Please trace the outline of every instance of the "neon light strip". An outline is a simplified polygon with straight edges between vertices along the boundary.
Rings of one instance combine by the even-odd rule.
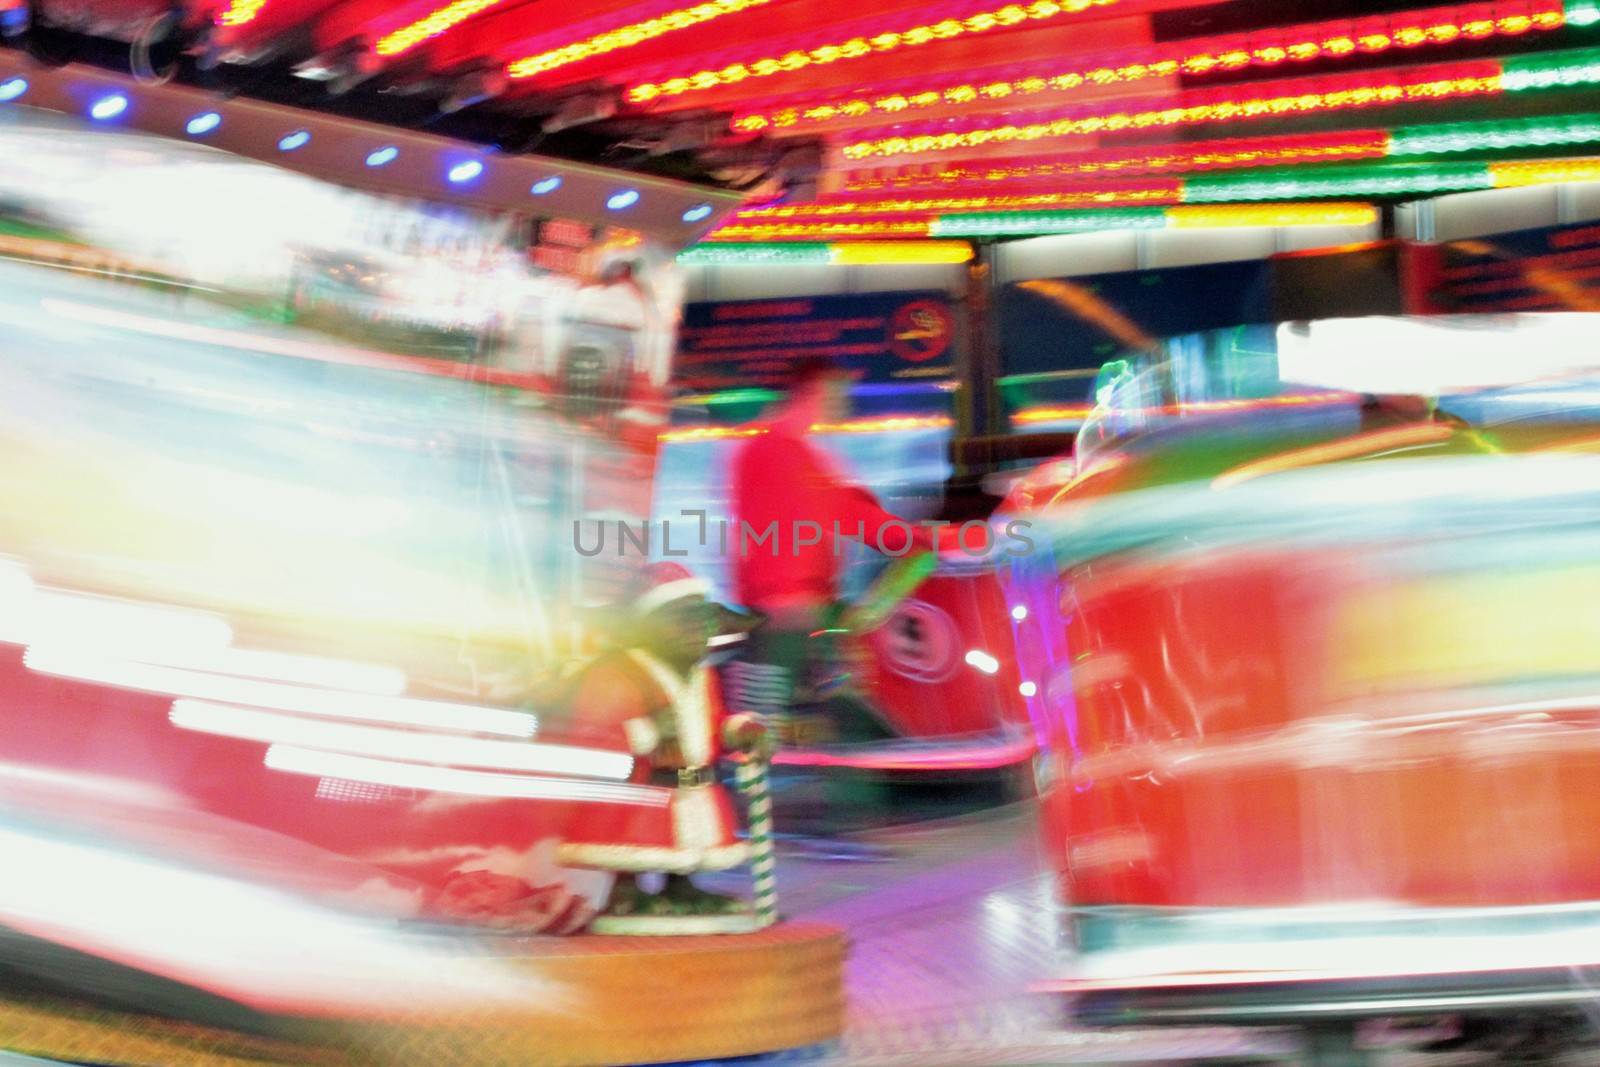
[[[1445,192],[1600,179],[1600,158],[1498,162],[1395,163],[1273,172],[1263,174],[1199,176],[1185,182],[1184,200],[1193,204],[1300,197],[1374,195]]]
[[[1026,98],[1071,91],[1084,86],[1100,87],[1182,75],[1195,76],[1296,62],[1337,60],[1423,46],[1438,46],[1559,29],[1568,21],[1559,0],[1526,0],[1489,9],[1484,5],[1438,7],[1352,20],[1337,20],[1165,43],[1139,50],[1084,56],[1065,66],[1060,62],[994,69],[988,78],[967,72],[935,78],[902,79],[877,88],[873,94],[815,95],[735,115],[731,124],[734,131],[803,130],[830,123],[881,120],[936,108],[992,108],[999,102],[1026,107]]]
[[[1311,164],[1382,158],[1389,151],[1390,135],[1380,128],[1339,132],[1201,141],[1152,147],[1103,149],[1056,157],[1002,160],[987,164],[952,163],[948,165],[850,171],[846,176],[845,193],[942,188],[976,190],[1000,184],[1054,183],[1064,178],[1113,177],[1180,171],[1203,171],[1260,166]]]
[[[919,154],[1078,136],[1273,117],[1501,94],[1501,65],[1490,60],[1469,63],[1427,65],[1399,71],[1375,71],[1337,76],[1290,79],[1235,88],[1195,90],[1174,95],[1165,106],[1152,106],[1140,111],[1123,111],[1116,105],[1081,106],[1021,125],[1001,118],[951,131],[943,125],[866,139],[843,146],[846,159]]]
[[[870,215],[996,210],[1100,205],[1181,202],[1182,182],[1165,181],[1158,184],[1130,184],[1120,187],[1099,186],[1071,191],[993,196],[943,197],[884,200],[850,200],[810,203],[751,209],[738,212],[737,221],[798,218],[813,219],[855,214]]]
[[[861,222],[808,223],[804,222],[744,225],[736,224],[720,227],[707,237],[708,241],[802,242],[860,238],[926,238],[930,236],[930,219]]]
[[[417,765],[336,753],[309,750],[275,744],[266,752],[265,765],[270,769],[291,773],[371,783],[399,788],[507,799],[528,799],[625,804],[649,807],[666,807],[673,791],[662,788],[622,783],[538,777]]]
[[[837,423],[818,423],[811,426],[810,431],[821,434],[861,434],[903,432],[914,430],[947,429],[955,424],[950,418],[941,416],[884,416]],[[664,443],[692,443],[754,437],[766,433],[765,428],[745,426],[703,426],[663,432],[658,439]]]
[[[667,97],[803,70],[811,66],[854,60],[906,48],[915,47],[1083,12],[1092,8],[1110,6],[1119,0],[1034,0],[1029,4],[1012,3],[996,8],[976,11],[964,17],[948,17],[934,23],[908,25],[812,47],[805,51],[793,50],[783,55],[732,63],[719,70],[702,70],[686,75],[636,83],[626,91],[626,100],[639,105]]]
[[[973,258],[972,246],[960,241],[913,241],[892,242],[860,242],[845,244],[810,243],[789,243],[698,245],[677,254],[678,263],[707,265],[788,263],[795,264],[867,265],[882,264],[958,264],[968,262]]]
[[[578,41],[513,61],[506,66],[506,74],[513,79],[531,78],[586,59],[639,45],[668,33],[703,24],[722,17],[764,5],[773,0],[708,0],[690,7],[667,11],[661,15],[597,33]]]
[[[1050,234],[1126,228],[1323,225],[1362,225],[1376,217],[1368,204],[1253,204],[1236,202],[1361,195],[1378,196],[1459,191],[1600,180],[1600,157],[1566,159],[1493,162],[1390,163],[1231,175],[1199,176],[1184,180],[1182,198],[1186,206],[1165,209],[954,214],[937,217],[929,225],[930,236],[967,238]],[[1230,204],[1226,212],[1196,211],[1193,205]]]
[[[244,740],[394,759],[413,763],[440,764],[508,771],[554,774],[617,780],[626,780],[633,770],[633,758],[624,752],[521,741],[505,741],[398,730],[311,719],[201,701],[175,700],[169,713],[170,722],[183,729]]]
[[[1134,112],[1117,111],[1104,107],[1082,107],[1046,115],[1025,126],[998,120],[953,131],[941,126],[847,144],[842,151],[850,159],[923,153],[1065,137],[1410,103],[1600,83],[1600,49],[1580,49],[1459,64],[1432,64],[1391,71],[1374,71],[1329,78],[1299,78],[1246,86],[1250,96],[1239,96],[1237,89],[1194,90],[1175,95],[1167,107]]]
[[[1296,407],[1353,402],[1355,394],[1345,392],[1294,393],[1271,397],[1200,401],[1183,404],[1164,405],[1128,410],[1127,415],[1178,416],[1289,407]],[[1096,409],[1094,405],[1065,405],[1022,409],[1009,416],[1014,423],[1029,424],[1084,419]]]
[[[959,190],[1026,188],[1062,179],[1178,170],[1203,172],[1461,152],[1600,142],[1600,112],[1503,120],[1436,124],[1318,134],[1205,141],[1161,147],[1099,150],[1060,158],[1033,158],[985,166],[964,164],[856,171],[846,177],[846,193],[924,189]]]
[[[1387,156],[1434,154],[1480,150],[1501,150],[1510,148],[1600,142],[1600,112],[1519,119],[1399,127],[1389,132]]]
[[[1255,226],[1364,225],[1376,220],[1376,210],[1369,205],[1352,203],[1231,205],[1224,210],[1183,206],[1042,212],[1005,212],[943,215],[924,223],[885,223],[890,226],[918,225],[935,237],[956,237],[1026,235],[1134,228],[1194,228]],[[872,227],[873,223],[797,223],[725,226],[710,236],[719,241],[736,241],[748,234],[755,241],[768,234],[831,232],[846,227]]]
[[[373,48],[379,56],[390,57],[399,55],[430,39],[442,35],[462,22],[502,2],[502,0],[456,0],[420,19],[384,35]]]
[[[1189,228],[1242,226],[1366,225],[1376,217],[1370,205],[1345,203],[1313,204],[1245,204],[1237,202],[1290,200],[1321,197],[1388,196],[1600,180],[1600,157],[1489,162],[1395,162],[1233,174],[1199,175],[1153,189],[1150,198],[1162,197],[1178,201],[1175,206],[1018,212],[999,210],[932,215],[931,209],[945,203],[983,203],[992,207],[1008,204],[1006,197],[917,201],[860,201],[840,205],[840,210],[867,214],[925,206],[931,213],[924,218],[821,221],[806,219],[732,224],[715,230],[707,240],[722,242],[907,235],[946,238],[1013,236],[1130,228]],[[796,209],[828,214],[828,205],[800,206]],[[1232,204],[1224,212],[1194,205]],[[1538,132],[1532,125],[1521,133]]]

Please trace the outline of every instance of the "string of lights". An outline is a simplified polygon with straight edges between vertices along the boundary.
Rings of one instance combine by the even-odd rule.
[[[1034,0],[1028,3],[1010,3],[995,7],[990,2],[972,5],[965,15],[951,14],[936,21],[897,22],[874,33],[864,33],[803,49],[796,48],[786,53],[730,63],[719,69],[704,69],[685,74],[636,83],[627,89],[624,96],[632,104],[645,104],[668,97],[804,70],[813,66],[860,59],[907,48],[914,48],[967,36],[1053,19],[1111,5],[1119,0]]]
[[[690,248],[676,256],[679,263],[693,265],[829,264],[834,265],[937,264],[958,264],[968,262],[974,257],[971,245],[961,241],[923,241],[910,240],[879,242],[867,241],[839,244],[824,243],[704,244]]]
[[[667,11],[662,14],[603,31],[575,41],[512,61],[506,68],[507,75],[514,79],[531,78],[577,62],[619,50],[633,47],[666,34],[696,26],[772,2],[772,0],[705,0],[692,6]]]
[[[1107,133],[1131,132],[1180,126],[1290,116],[1500,94],[1503,90],[1501,62],[1492,60],[1362,72],[1328,77],[1297,78],[1242,86],[1184,91],[1132,111],[1120,104],[1082,105],[1060,112],[1036,116],[1024,124],[1003,116],[952,128],[948,124],[899,130],[885,136],[870,136],[842,147],[843,156],[852,160],[931,153]]]
[[[1096,211],[1044,212],[942,216],[930,224],[930,232],[938,237],[959,235],[992,237],[1055,234],[1127,229],[1180,229],[1240,227],[1347,226],[1369,225],[1377,220],[1377,210],[1370,204],[1333,202],[1301,204],[1247,204],[1199,207],[1133,208]]]
[[[1192,77],[1254,68],[1271,69],[1290,64],[1366,57],[1398,49],[1407,50],[1553,31],[1569,24],[1568,7],[1558,0],[1523,0],[1511,3],[1458,5],[1167,42],[1136,49],[996,69],[981,76],[968,72],[902,80],[866,93],[813,94],[749,108],[732,116],[731,127],[741,133],[803,131],[829,124],[857,124],[901,118],[923,110],[993,109],[998,104],[1013,105],[1085,87],[1100,87],[1180,76]]]
[[[893,135],[867,138],[843,146],[843,156],[852,160],[920,154],[1079,136],[1376,107],[1600,83],[1600,49],[1589,48],[1450,64],[1430,64],[1325,77],[1297,78],[1235,87],[1189,90],[1132,111],[1120,105],[1084,105],[1052,114],[1043,114],[1022,125],[1002,116],[954,128],[948,124],[907,129],[893,128]]]
[[[1284,169],[1231,174],[1201,174],[1151,188],[1151,199],[1166,203],[1102,208],[1018,210],[1008,198],[954,198],[856,203],[853,217],[788,217],[764,221],[741,218],[710,233],[707,242],[830,241],[858,238],[980,238],[1080,232],[1109,229],[1327,225],[1364,225],[1376,218],[1370,205],[1350,202],[1280,203],[1325,198],[1409,195],[1600,180],[1600,157],[1495,161],[1401,161]],[[972,205],[966,210],[949,210],[952,204]]]
[[[784,219],[801,217],[822,218],[850,215],[868,215],[1106,205],[1180,202],[1182,183],[1167,181],[1153,184],[1121,183],[1117,185],[1020,195],[909,198],[882,200],[848,200],[824,203],[806,203],[749,209],[738,213],[738,220]]]
[[[504,0],[457,0],[419,19],[386,34],[378,40],[373,50],[380,56],[389,57],[397,56],[431,39],[441,35],[470,18],[500,4]]]
[[[1578,113],[1513,119],[1347,130],[1334,133],[1302,134],[1189,142],[1162,146],[1106,149],[1074,153],[1068,157],[1035,157],[988,163],[915,164],[893,168],[862,168],[845,173],[842,195],[927,190],[970,191],[1024,188],[1046,184],[1056,188],[1062,180],[1151,175],[1357,161],[1367,159],[1600,143],[1600,113]]]

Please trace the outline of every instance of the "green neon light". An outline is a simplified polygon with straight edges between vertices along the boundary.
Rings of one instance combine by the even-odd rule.
[[[1600,0],[1568,0],[1564,5],[1564,21],[1566,25],[1574,27],[1585,27],[1600,22]]]
[[[1487,165],[1479,162],[1354,165],[1266,171],[1234,175],[1201,175],[1185,179],[1182,199],[1187,203],[1209,203],[1353,196],[1382,196],[1415,193],[1447,192],[1491,188],[1494,184]]]
[[[1600,112],[1519,119],[1397,127],[1392,131],[1388,155],[1398,156],[1583,143],[1600,141]]]
[[[834,249],[827,243],[746,243],[722,245],[714,243],[696,245],[679,253],[676,258],[679,263],[711,265],[722,264],[766,264],[777,263],[800,264],[828,264],[834,261]]]
[[[757,388],[746,388],[721,391],[695,400],[710,406],[721,406],[731,404],[766,404],[779,398],[780,394],[776,391]]]
[[[1163,228],[1167,225],[1165,209],[1160,207],[1137,207],[1132,208],[1068,211],[1051,211],[997,214],[954,214],[942,216],[931,224],[930,235],[946,237],[968,237],[1057,234],[1106,230]]]
[[[1502,74],[1501,83],[1504,91],[1513,92],[1525,90],[1587,85],[1600,83],[1600,48],[1506,56],[1501,61]]]

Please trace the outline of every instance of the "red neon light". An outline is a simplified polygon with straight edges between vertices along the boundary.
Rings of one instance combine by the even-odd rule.
[[[1159,182],[1104,182],[1091,185],[1077,183],[1076,187],[1058,186],[1049,191],[1015,195],[925,196],[898,199],[833,197],[813,202],[749,209],[738,213],[737,220],[742,223],[795,219],[819,220],[847,216],[870,216],[968,212],[1063,209],[1081,207],[1179,204],[1182,197],[1182,183],[1170,181]]]
[[[1511,3],[1455,5],[1353,19],[1343,19],[1162,43],[1146,47],[894,80],[866,88],[774,96],[744,103],[731,125],[740,132],[804,132],[820,126],[857,126],[936,111],[1037,107],[1084,87],[1102,87],[1179,76],[1195,77],[1250,68],[1268,69],[1316,60],[1332,61],[1424,46],[1441,47],[1453,44],[1562,28],[1566,20],[1560,0],[1521,0]]]
[[[1062,179],[1220,170],[1249,167],[1342,162],[1386,157],[1389,140],[1388,132],[1379,128],[1336,132],[1190,142],[1152,147],[1103,149],[1061,156],[1006,159],[987,164],[959,163],[851,170],[845,176],[845,193],[924,189],[989,191],[998,186],[1042,184],[1052,188]]]
[[[626,98],[633,104],[645,104],[664,98],[680,97],[711,89],[770,78],[776,81],[810,67],[848,62],[1046,21],[1116,4],[1122,0],[1033,0],[1024,3],[1001,0],[950,0],[936,7],[898,11],[894,15],[811,31],[796,39],[752,46],[752,51],[737,54],[721,52],[703,66],[697,57],[638,74],[639,79],[626,90]]]
[[[928,123],[863,131],[862,139],[844,147],[845,158],[855,159],[957,150],[1093,134],[1129,132],[1175,126],[1256,119],[1499,94],[1502,90],[1500,64],[1487,60],[1284,80],[1188,91],[1144,103],[1138,110],[1124,110],[1124,105],[1087,105],[1016,117],[1001,115],[964,123]]]

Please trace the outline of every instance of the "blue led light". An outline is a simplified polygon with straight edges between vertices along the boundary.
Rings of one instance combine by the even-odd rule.
[[[127,97],[121,94],[111,94],[95,101],[90,109],[90,114],[93,119],[100,121],[105,121],[113,119],[123,114],[127,109],[129,105]]]
[[[459,184],[469,182],[480,176],[484,169],[483,164],[475,159],[458,163],[451,167],[448,173],[448,181]]]
[[[682,218],[684,222],[691,223],[700,221],[708,217],[712,213],[712,208],[710,204],[703,203],[690,208],[683,213]]]
[[[639,201],[640,195],[637,190],[627,189],[618,192],[609,197],[606,202],[607,208],[614,211],[619,211],[630,207]]]
[[[395,146],[386,146],[371,153],[365,158],[366,165],[370,167],[381,167],[391,162],[398,157],[399,151]]]
[[[201,136],[215,130],[221,123],[222,119],[219,113],[213,112],[205,112],[190,119],[186,126],[186,132],[192,136]]]
[[[305,130],[297,130],[281,138],[278,143],[278,150],[288,152],[301,148],[311,140],[311,134]]]
[[[21,77],[14,77],[0,83],[0,102],[7,102],[18,99],[26,92],[29,87],[27,80]]]
[[[550,176],[536,182],[530,187],[530,192],[535,195],[544,195],[553,192],[561,186],[563,179],[559,176]]]

